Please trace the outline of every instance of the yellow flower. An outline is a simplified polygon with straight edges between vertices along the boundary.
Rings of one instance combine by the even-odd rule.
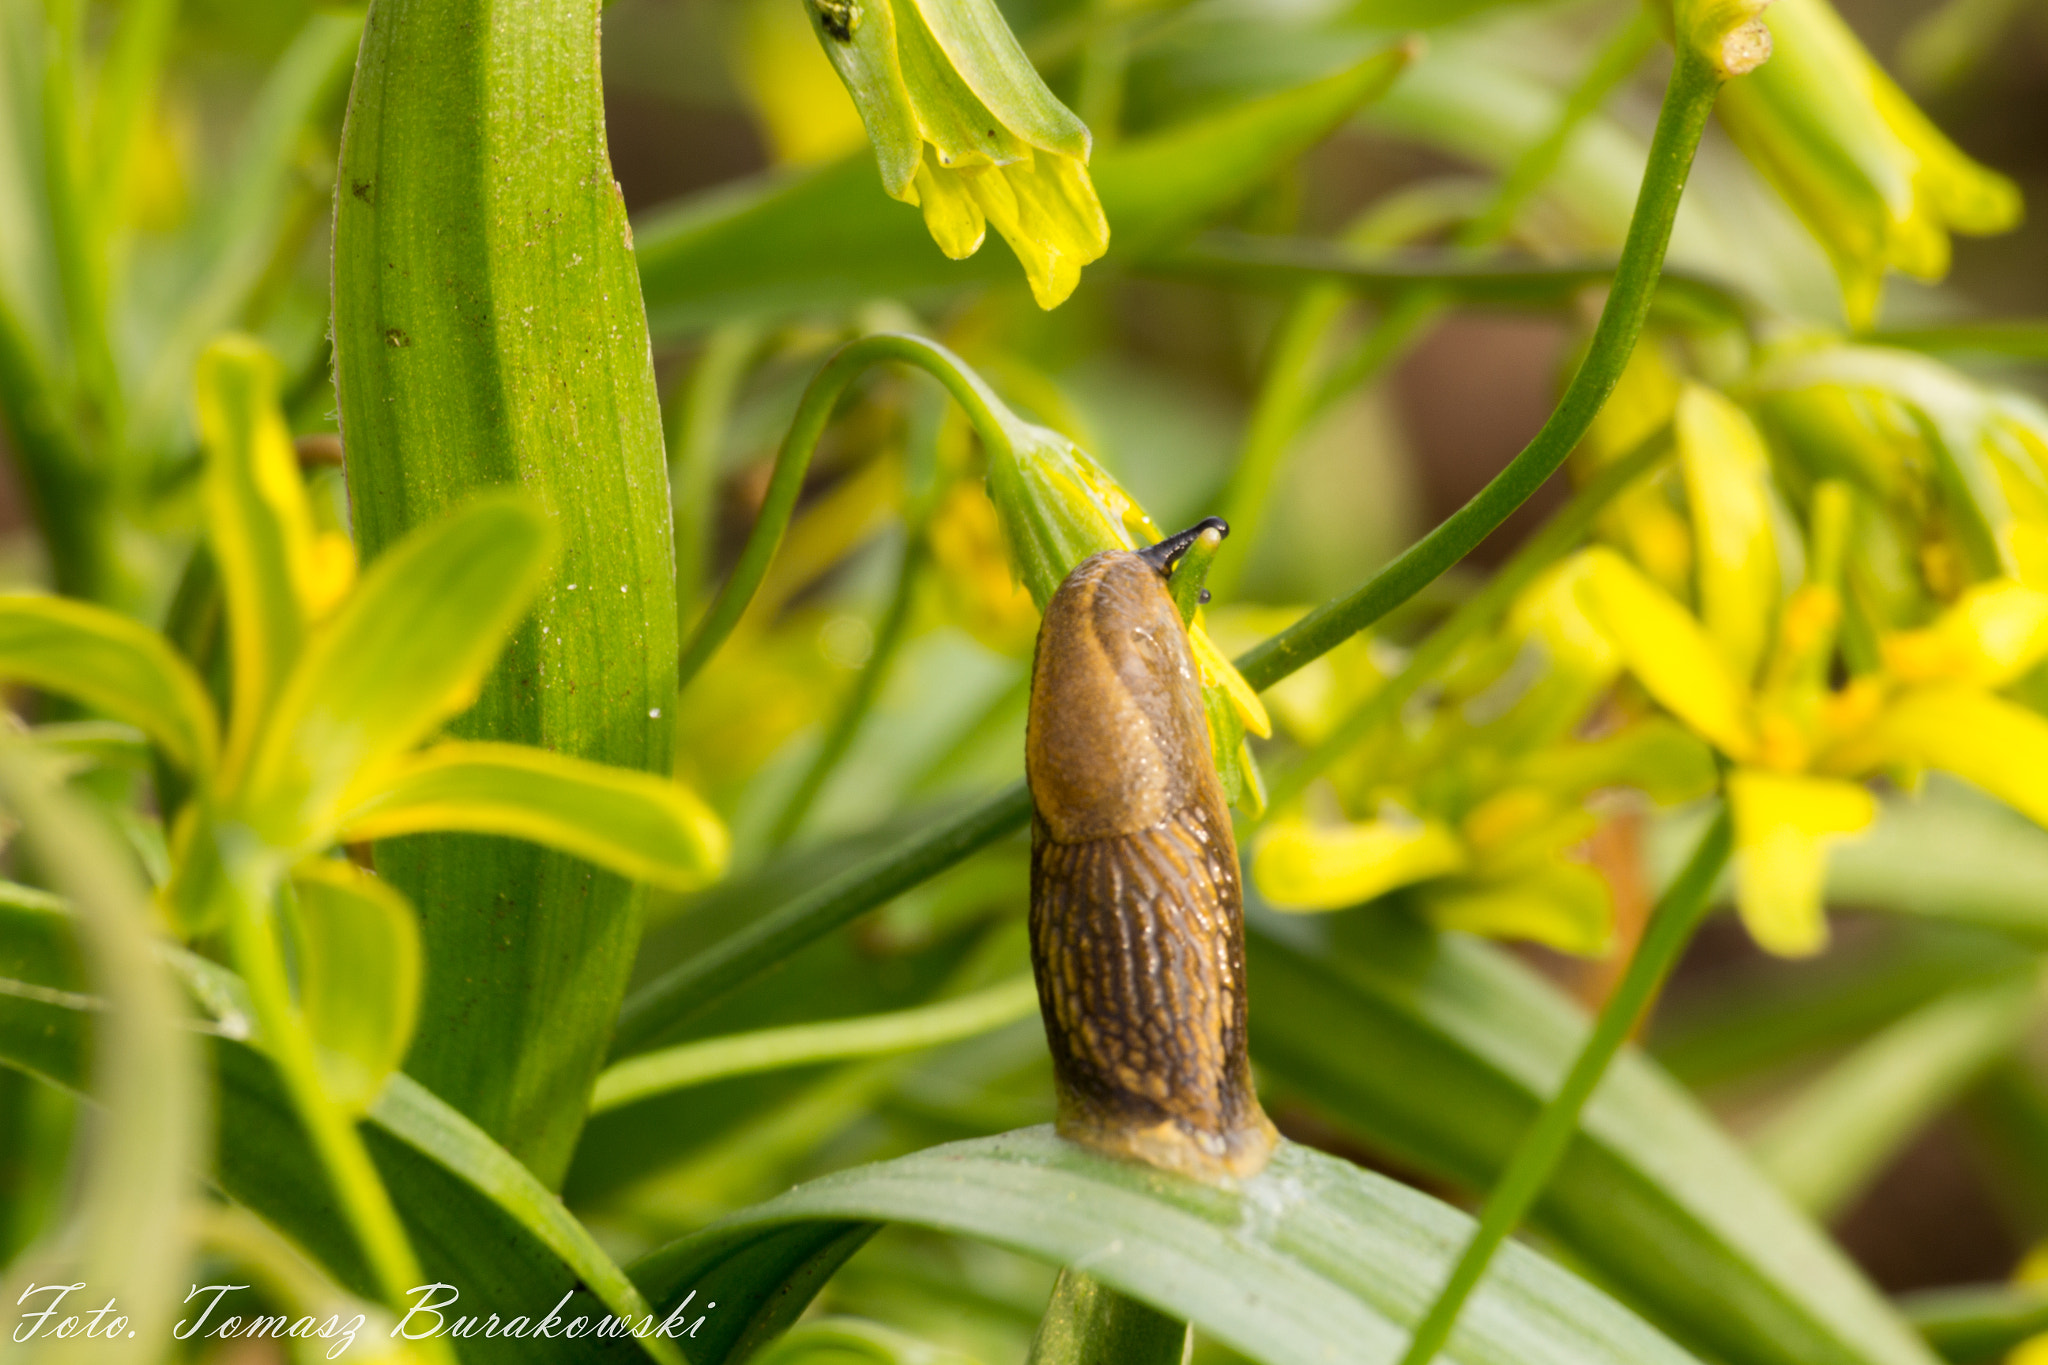
[[[1924,279],[1942,278],[1949,265],[1949,233],[1988,234],[2011,229],[2021,218],[2021,197],[2012,182],[1972,161],[1941,133],[1877,64],[1825,0],[1776,0],[1762,16],[1770,29],[1772,56],[1759,70],[1726,86],[1718,111],[1731,137],[1819,239],[1840,277],[1846,314],[1853,326],[1864,327],[1875,317],[1885,273],[1893,269]]]
[[[945,255],[960,260],[978,251],[990,223],[1003,235],[1023,266],[1035,299],[1042,308],[1054,308],[1072,293],[1083,267],[1106,252],[1109,228],[1086,169],[1092,143],[1086,126],[1048,91],[991,0],[809,0],[810,15],[819,40],[858,108],[876,153],[884,187],[892,197],[922,208],[927,228]]]

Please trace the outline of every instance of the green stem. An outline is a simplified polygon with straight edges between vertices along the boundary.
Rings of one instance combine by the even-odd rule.
[[[1082,1271],[1062,1269],[1031,1346],[1026,1365],[1179,1365],[1185,1355],[1188,1325],[1114,1289]]]
[[[1582,438],[1621,375],[1644,324],[1693,157],[1719,87],[1719,76],[1699,57],[1687,51],[1676,62],[1651,145],[1637,204],[1606,302],[1585,357],[1556,408],[1530,443],[1480,492],[1357,592],[1321,607],[1291,629],[1255,648],[1238,665],[1253,687],[1263,688],[1334,646],[1413,595],[1471,551],[1552,474]]]
[[[117,567],[106,482],[92,467],[60,408],[56,386],[25,326],[8,300],[0,297],[0,409],[50,561],[57,592],[84,600],[106,602],[116,595]]]
[[[397,1213],[351,1117],[328,1100],[314,1045],[292,996],[276,924],[270,878],[223,852],[231,870],[229,937],[238,970],[246,984],[265,1050],[273,1060],[386,1305],[403,1314],[411,1289],[426,1283]],[[435,1358],[453,1365],[453,1356],[444,1343],[435,1340]]]
[[[81,390],[93,419],[96,436],[112,443],[120,429],[119,383],[106,324],[107,291],[106,232],[86,201],[84,140],[79,120],[78,76],[81,64],[83,6],[80,0],[46,0],[46,44],[42,109],[45,185],[56,271]]]
[[[771,848],[779,848],[796,833],[825,784],[845,755],[885,684],[892,661],[907,637],[920,574],[928,558],[928,546],[920,526],[911,527],[892,596],[877,629],[871,653],[828,726],[820,747],[772,828],[768,841]]]
[[[1621,261],[1586,358],[1538,437],[1478,495],[1354,593],[1322,607],[1234,661],[1251,685],[1263,691],[1404,603],[1469,552],[1550,475],[1582,436],[1624,368],[1644,322],[1684,182],[1718,87],[1718,77],[1697,56],[1685,56],[1674,69]],[[1028,789],[1019,781],[978,806],[905,841],[780,908],[632,994],[621,1009],[613,1045],[614,1057],[644,1048],[673,1026],[803,946],[1023,827],[1032,814]],[[811,384],[778,461],[770,495],[741,563],[752,567],[733,576],[686,658],[685,680],[731,629],[771,558],[810,453],[835,401],[858,368],[881,358],[931,366],[985,435],[1003,439],[992,396],[948,351],[913,337],[864,337],[841,350]],[[769,515],[782,482],[780,518]]]
[[[1542,526],[1481,589],[1463,602],[1411,655],[1405,668],[1349,711],[1314,748],[1275,781],[1269,794],[1268,810],[1280,810],[1335,761],[1392,718],[1416,691],[1449,664],[1464,644],[1493,622],[1546,568],[1574,548],[1591,529],[1599,514],[1619,495],[1663,461],[1673,446],[1668,426],[1647,439],[1622,458],[1602,468],[1568,504]]]
[[[1581,1111],[1683,950],[1711,902],[1711,893],[1732,851],[1732,823],[1724,805],[1703,836],[1685,867],[1660,899],[1620,982],[1608,999],[1566,1077],[1519,1142],[1483,1207],[1479,1224],[1434,1302],[1415,1330],[1400,1365],[1429,1365],[1446,1341],[1466,1300],[1480,1281],[1495,1251],[1532,1206],[1577,1130]]]
[[[875,334],[852,341],[835,352],[808,385],[778,454],[762,509],[735,568],[683,650],[678,665],[678,688],[685,687],[728,637],[754,597],[787,528],[815,448],[840,397],[855,378],[871,365],[891,361],[921,368],[941,382],[967,414],[984,441],[997,446],[1008,445],[998,400],[975,374],[946,348],[923,338],[901,334]]]
[[[667,1031],[823,935],[951,867],[1000,838],[1021,829],[1031,817],[1030,793],[1020,780],[970,810],[898,844],[759,918],[753,924],[643,986],[627,999],[619,1015],[613,1046],[614,1057],[645,1049]]]
[[[734,399],[761,341],[760,328],[751,322],[730,323],[713,331],[694,367],[670,401],[668,443],[674,512],[678,623],[683,628],[696,615],[709,567],[719,455]]]
[[[599,1077],[591,1110],[597,1113],[718,1079],[842,1060],[925,1049],[989,1032],[1034,1013],[1038,1000],[1034,979],[1027,975],[967,996],[891,1013],[722,1036],[647,1053],[614,1065]]]

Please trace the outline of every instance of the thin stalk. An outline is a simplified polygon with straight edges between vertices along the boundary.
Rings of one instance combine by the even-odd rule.
[[[42,111],[45,185],[56,271],[81,390],[93,415],[96,435],[111,443],[120,431],[119,381],[107,328],[107,283],[106,234],[87,201],[84,134],[80,126],[78,84],[81,65],[83,6],[80,0],[45,0],[46,30]]]
[[[1674,68],[1651,145],[1637,204],[1609,292],[1586,355],[1557,406],[1534,438],[1484,489],[1355,593],[1319,608],[1294,627],[1251,651],[1238,666],[1252,686],[1262,688],[1321,654],[1411,596],[1462,558],[1549,478],[1584,435],[1622,373],[1648,315],[1670,233],[1697,146],[1719,89],[1719,76],[1697,55],[1683,51]]]
[[[1468,553],[1544,482],[1581,438],[1623,370],[1642,328],[1691,161],[1718,88],[1718,77],[1697,55],[1684,55],[1673,71],[1620,264],[1585,359],[1552,416],[1528,447],[1468,503],[1359,589],[1325,606],[1233,661],[1252,686],[1263,691],[1403,604]],[[971,810],[918,834],[782,907],[627,997],[612,1044],[614,1057],[643,1049],[676,1024],[782,960],[790,953],[1025,826],[1032,812],[1028,789],[1019,781]],[[741,561],[746,573],[736,571],[683,661],[685,681],[729,632],[771,558],[814,445],[836,399],[859,368],[884,358],[932,367],[984,434],[1002,435],[992,399],[971,373],[935,344],[908,337],[878,336],[852,343],[835,355],[807,390],[771,482],[770,497]],[[777,519],[768,513],[778,495],[784,500]]]
[[[668,1031],[821,936],[944,871],[993,842],[1024,827],[1032,813],[1028,790],[1020,780],[972,809],[898,844],[761,917],[749,926],[636,990],[622,1006],[613,1042],[614,1058],[644,1049]]]
[[[716,1080],[827,1062],[921,1050],[987,1033],[1034,1013],[1038,1001],[1034,979],[1026,975],[973,994],[896,1012],[723,1036],[646,1053],[609,1067],[598,1079],[592,1103],[593,1114]]]
[[[674,521],[678,623],[684,630],[697,614],[708,571],[720,448],[727,431],[732,405],[761,342],[760,328],[750,321],[723,325],[711,333],[699,358],[670,401],[668,439]]]
[[[921,337],[893,333],[864,336],[841,347],[816,374],[806,389],[777,456],[762,508],[735,568],[682,651],[678,666],[678,687],[683,689],[729,636],[758,589],[787,528],[816,446],[840,397],[858,375],[873,364],[892,361],[923,369],[941,382],[960,405],[986,443],[1005,446],[1008,440],[997,414],[999,403],[978,377],[946,348]]]
[[[1381,725],[1389,722],[1418,690],[1446,667],[1467,642],[1489,626],[1542,572],[1576,546],[1592,528],[1600,513],[1620,494],[1659,465],[1672,450],[1672,433],[1667,426],[1600,471],[1474,594],[1463,602],[1411,655],[1405,668],[1349,711],[1316,746],[1275,781],[1269,794],[1268,810],[1282,809],[1333,763]]]
[[[24,324],[6,299],[0,297],[0,409],[52,567],[55,589],[64,595],[102,603],[114,596],[118,575],[105,480],[92,468],[61,408],[57,388]]]
[[[768,842],[772,849],[786,844],[801,825],[823,787],[846,754],[885,684],[890,666],[907,636],[921,573],[929,557],[927,540],[920,526],[910,528],[892,596],[875,633],[872,650],[828,726],[819,749],[772,827]]]
[[[329,1100],[322,1081],[315,1047],[292,997],[267,879],[244,868],[232,875],[229,939],[267,1054],[273,1060],[386,1305],[403,1313],[409,1292],[425,1281],[397,1213],[351,1117]],[[435,1360],[454,1365],[454,1357],[443,1341],[431,1341]]]
[[[1434,1302],[1414,1332],[1400,1365],[1429,1365],[1445,1343],[1467,1298],[1478,1284],[1499,1245],[1520,1222],[1539,1195],[1576,1132],[1582,1110],[1617,1052],[1630,1035],[1711,904],[1711,892],[1732,852],[1732,823],[1724,804],[1701,839],[1687,864],[1659,901],[1623,977],[1607,1001],[1566,1077],[1522,1138],[1485,1203],[1478,1226]]]

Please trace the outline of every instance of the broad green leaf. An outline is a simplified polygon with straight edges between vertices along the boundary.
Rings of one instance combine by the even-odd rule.
[[[484,496],[435,525],[423,529],[379,557],[338,613],[308,642],[255,749],[248,775],[236,797],[241,816],[281,848],[313,850],[331,838],[346,793],[376,781],[396,760],[475,699],[484,675],[545,575],[556,537],[549,523],[523,494]]]
[[[1086,1273],[1063,1268],[1030,1349],[1026,1365],[1181,1365],[1187,1345],[1188,1329],[1184,1323],[1114,1290]]]
[[[597,0],[408,0],[371,6],[350,94],[334,197],[333,344],[351,514],[366,563],[397,555],[400,542],[485,490],[516,487],[535,499],[562,534],[556,571],[480,681],[476,707],[452,725],[463,738],[527,744],[589,761],[667,775],[673,765],[678,642],[671,504],[658,391],[627,213],[608,154]],[[477,1121],[552,1185],[565,1169],[630,969],[644,889],[572,856],[519,840],[436,833],[390,841],[377,850],[378,870],[419,906],[430,972],[408,1071]],[[875,207],[909,213],[876,193],[871,174],[860,190]]]
[[[1813,1082],[1753,1137],[1752,1150],[1758,1165],[1800,1206],[1818,1217],[1832,1217],[1897,1155],[1906,1143],[2023,1038],[2048,1004],[2048,977],[2039,966],[1955,991],[1923,1006],[1870,1038]]]
[[[718,190],[662,211],[636,228],[636,250],[651,323],[658,338],[669,338],[727,318],[800,314],[843,309],[880,295],[937,296],[1003,279],[1015,268],[988,251],[960,263],[947,260],[915,216],[877,194],[866,154],[819,171]],[[1242,197],[1320,139],[1361,104],[1379,95],[1412,58],[1409,49],[1399,48],[1371,57],[1335,75],[1102,151],[1090,168],[1111,232],[1110,262],[1137,260]]]
[[[620,1315],[638,1320],[651,1310],[637,1288],[548,1189],[472,1122],[400,1072],[393,1075],[362,1125],[371,1152],[429,1277],[461,1288],[454,1314],[544,1312],[568,1294],[562,1317]],[[208,1001],[218,1025],[209,1045],[219,1147],[215,1167],[222,1190],[284,1233],[350,1290],[369,1297],[372,1283],[279,1077],[259,1046],[245,1041],[249,1013],[240,980],[216,964],[185,955],[180,959],[192,994]],[[0,993],[0,1061],[67,1089],[82,1092],[87,1082],[85,1061],[94,1012],[88,997],[75,996],[77,979],[52,976],[33,983],[74,994],[69,1004]],[[474,1362],[553,1362],[562,1343],[480,1337],[463,1342],[462,1358]],[[672,1343],[646,1338],[635,1347],[616,1341],[607,1359],[647,1358],[661,1365],[682,1365]]]
[[[300,1004],[320,1057],[325,1089],[332,1102],[356,1114],[366,1110],[401,1062],[412,1036],[423,968],[415,912],[403,896],[373,875],[341,861],[317,860],[300,865],[292,875],[301,951],[297,962]]]
[[[1659,702],[1728,755],[1742,760],[1754,751],[1757,743],[1751,698],[1718,646],[1683,607],[1617,554],[1604,548],[1582,552],[1589,567],[1579,588],[1592,615],[1618,646],[1630,671]]]
[[[316,536],[311,507],[278,402],[278,367],[273,357],[254,339],[230,336],[214,343],[198,360],[197,417],[206,454],[203,487],[206,528],[226,604],[233,699],[224,764],[229,784],[238,775],[281,687],[301,652],[310,623],[341,597],[353,579],[353,549],[341,535]]]
[[[1581,1011],[1504,952],[1459,935],[1433,934],[1385,913],[1306,921],[1253,910],[1247,941],[1253,1058],[1264,1076],[1388,1156],[1468,1191],[1483,1191],[1497,1178],[1519,1136],[1575,1058],[1589,1026]],[[1931,1356],[1829,1238],[1762,1177],[1698,1104],[1640,1055],[1625,1050],[1587,1106],[1581,1126],[1532,1216],[1536,1225],[1653,1321],[1714,1357],[1763,1365],[1808,1365],[1822,1360],[1869,1365],[1931,1365]],[[1308,949],[1319,925],[1343,932]]]
[[[218,725],[203,683],[159,635],[112,611],[63,598],[0,594],[0,676],[70,697],[142,730],[180,767],[202,777],[210,777],[218,755]]]
[[[673,1304],[690,1292],[721,1305],[692,1344],[694,1365],[737,1361],[793,1319],[826,1278],[886,1220],[977,1238],[1057,1264],[1080,1265],[1102,1283],[1190,1323],[1207,1336],[1267,1365],[1393,1361],[1472,1227],[1467,1217],[1408,1187],[1293,1143],[1283,1143],[1266,1171],[1229,1189],[1195,1183],[1140,1164],[1108,1159],[1037,1128],[945,1146],[810,1182],[633,1264],[632,1275],[656,1305]],[[1505,1365],[1677,1365],[1692,1358],[1588,1284],[1519,1244],[1501,1252],[1441,1359]]]
[[[1781,585],[1771,522],[1768,455],[1753,422],[1737,405],[1717,392],[1694,383],[1681,392],[1674,415],[1675,437],[1692,517],[1696,583],[1702,620],[1739,679],[1754,680],[1773,631]]]
[[[594,763],[521,745],[448,741],[411,755],[352,791],[338,828],[347,841],[382,839],[436,830],[463,831],[525,839],[573,854],[633,879],[679,890],[695,889],[723,872],[730,844],[722,821],[692,793],[672,779]]]
[[[1876,816],[1876,800],[1863,784],[1836,779],[1741,769],[1728,776],[1727,791],[1735,825],[1737,906],[1755,943],[1780,956],[1806,956],[1820,951],[1828,942],[1823,895],[1828,846],[1838,838],[1862,832]]]

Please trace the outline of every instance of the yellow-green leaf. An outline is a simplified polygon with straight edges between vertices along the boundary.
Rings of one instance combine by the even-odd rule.
[[[1837,779],[1740,770],[1728,778],[1728,795],[1734,819],[1737,854],[1737,906],[1751,935],[1761,948],[1784,957],[1817,953],[1828,941],[1823,899],[1827,847],[1831,839],[1865,829],[1876,815],[1876,801],[1863,785]]]
[[[522,838],[577,855],[629,877],[680,890],[698,887],[723,872],[729,842],[722,823],[691,791],[669,779],[511,744],[442,742],[407,759],[355,795],[342,819],[341,833],[348,840],[372,840],[442,829]]]
[[[1880,641],[1886,670],[1902,682],[1960,682],[1993,689],[2009,684],[2048,654],[2048,594],[2005,579],[1971,587],[1929,627],[1888,635]]]
[[[206,526],[226,602],[233,691],[225,766],[230,782],[246,758],[263,720],[303,646],[309,623],[342,596],[353,577],[353,552],[345,536],[316,534],[311,508],[277,398],[278,365],[268,351],[253,339],[231,335],[212,344],[198,361],[197,415],[205,453],[203,492]]]
[[[1691,383],[1680,396],[1673,422],[1693,525],[1697,592],[1703,621],[1739,679],[1754,679],[1770,638],[1781,586],[1771,523],[1768,455],[1756,427],[1742,409],[1716,391]]]
[[[317,1050],[323,1083],[330,1100],[355,1114],[366,1112],[390,1075],[401,1064],[413,1033],[422,979],[422,953],[414,910],[404,896],[374,875],[339,860],[317,860],[300,865],[293,874],[300,947],[298,965],[300,1005]]]
[[[522,493],[489,494],[406,537],[375,561],[343,608],[312,637],[258,741],[247,779],[235,797],[239,815],[279,847],[312,849],[330,840],[345,792],[359,789],[473,700],[484,676],[548,570],[556,535],[543,513]]]
[[[1330,910],[1360,904],[1401,886],[1459,871],[1467,864],[1467,854],[1456,836],[1440,822],[1382,819],[1324,827],[1299,820],[1276,822],[1259,838],[1252,864],[1252,875],[1262,896],[1276,908],[1292,910]]]
[[[0,676],[69,697],[143,730],[180,768],[209,778],[218,752],[218,728],[212,705],[199,678],[162,637],[126,617],[95,606],[56,597],[0,594]]]
[[[1591,613],[1619,648],[1630,671],[1662,705],[1723,751],[1740,760],[1749,756],[1756,747],[1752,700],[1715,643],[1680,604],[1612,551],[1598,548],[1584,552],[1590,563],[1581,587]]]

